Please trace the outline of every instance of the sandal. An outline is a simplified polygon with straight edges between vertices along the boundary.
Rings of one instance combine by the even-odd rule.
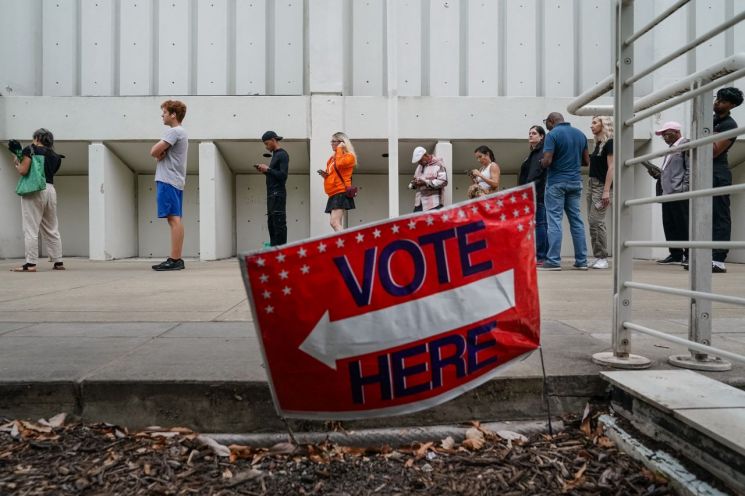
[[[55,262],[53,268],[53,270],[66,270],[65,265],[64,267],[63,262]]]
[[[37,265],[33,264],[26,263],[21,266],[10,269],[10,271],[15,272],[36,272],[37,270],[36,266]]]

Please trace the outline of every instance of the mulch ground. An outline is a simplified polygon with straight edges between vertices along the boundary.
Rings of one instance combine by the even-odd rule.
[[[166,429],[156,428],[135,432],[107,424],[66,423],[62,414],[49,420],[29,421],[0,419],[0,495],[84,494],[163,495],[287,495],[302,494],[349,495],[494,495],[563,494],[654,495],[673,494],[665,480],[651,473],[616,448],[595,425],[592,414],[579,421],[567,422],[563,431],[554,435],[537,435],[529,439],[508,431],[492,432],[474,423],[461,445],[448,438],[436,443],[417,444],[406,448],[353,448],[327,444],[297,446],[284,442],[267,449],[223,445],[183,428]]]

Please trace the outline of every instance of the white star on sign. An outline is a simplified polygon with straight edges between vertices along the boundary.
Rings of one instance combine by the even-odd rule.
[[[527,200],[528,198],[528,194],[527,192],[523,192],[522,194],[522,198],[523,200]]]
[[[305,265],[303,265],[300,270],[302,271],[300,272],[307,275],[309,272],[310,268],[307,264]]]
[[[298,250],[298,254],[300,258],[304,258],[307,254],[307,250],[305,248],[301,248]]]
[[[477,214],[478,212],[478,208],[475,204],[471,209],[472,213]]]
[[[524,208],[524,212],[527,214],[531,213],[530,212],[530,208],[529,206],[525,206]]]
[[[262,267],[266,266],[265,265],[265,259],[263,258],[260,258],[256,259],[257,266]]]
[[[269,278],[268,275],[264,274],[261,274],[259,278],[262,284],[267,282]]]
[[[522,224],[518,224],[517,228],[518,230],[518,231],[522,232],[524,230],[524,226]]]
[[[290,295],[292,290],[291,288],[286,286],[287,287],[284,287],[282,291],[285,296],[286,296]]]
[[[265,310],[267,314],[272,314],[274,311],[274,307],[270,305],[266,307]]]
[[[446,213],[441,216],[442,221],[446,222],[450,219],[450,215]]]
[[[503,213],[500,217],[501,222],[502,221],[505,221],[507,218],[508,217],[504,214]]]
[[[262,294],[262,295],[265,299],[269,299],[271,296],[271,292],[270,292],[267,290],[265,290]]]
[[[416,222],[413,220],[411,220],[408,224],[409,229],[413,230],[414,229],[416,228]]]
[[[318,249],[320,253],[324,253],[326,250],[326,244],[322,242],[318,245]]]
[[[374,239],[375,238],[379,238],[381,236],[381,232],[380,230],[376,228],[373,232]]]
[[[485,202],[484,201],[483,206],[486,211],[490,211],[491,209],[491,204],[487,202]]]
[[[518,211],[517,209],[513,211],[513,215],[514,217],[518,217],[520,214],[519,209]]]
[[[283,280],[288,278],[288,271],[284,270],[279,273],[281,279],[283,279]]]
[[[364,239],[364,235],[362,233],[358,233],[355,238],[357,242],[357,243],[361,243]]]
[[[391,227],[391,231],[395,234],[399,233],[400,228],[399,227],[399,226],[395,224]]]
[[[344,240],[342,238],[338,238],[336,242],[337,247],[341,248],[342,247],[344,246]]]
[[[502,199],[499,199],[497,202],[497,206],[500,208],[502,208],[504,205],[504,203]]]
[[[286,257],[287,256],[283,253],[279,253],[276,258],[277,262],[282,263],[283,263]]]
[[[510,202],[514,204],[515,202],[516,204],[517,200],[514,195],[510,197]]]
[[[433,224],[434,222],[434,218],[430,216],[426,218],[426,222],[428,226],[434,225]]]
[[[466,217],[466,213],[462,210],[459,210],[457,215],[458,215],[459,219],[460,217],[461,219]]]

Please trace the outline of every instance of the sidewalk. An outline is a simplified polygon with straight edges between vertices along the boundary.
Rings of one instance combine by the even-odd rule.
[[[42,417],[65,411],[92,419],[137,426],[157,424],[186,425],[202,431],[246,432],[279,430],[284,426],[274,413],[246,296],[236,259],[213,262],[187,261],[187,271],[160,274],[150,270],[153,261],[131,260],[101,262],[69,258],[66,272],[52,272],[45,262],[34,275],[7,272],[19,261],[0,260],[0,403],[0,416]],[[610,303],[612,271],[539,272],[542,320],[542,341],[554,412],[577,411],[589,397],[604,394],[605,386],[596,373],[603,368],[591,363],[592,353],[610,349]],[[438,424],[476,419],[500,420],[536,417],[542,411],[540,362],[537,352],[523,362],[507,368],[498,379],[458,399],[431,410],[398,418],[344,423],[351,427]],[[645,292],[634,291],[635,322],[686,337],[687,300]],[[745,308],[714,303],[714,346],[745,354]],[[660,266],[647,260],[635,263],[635,277],[641,282],[684,287],[688,274],[678,266]],[[633,351],[654,360],[654,368],[668,368],[667,355],[685,352],[685,348],[635,333],[632,343]],[[728,273],[713,275],[713,291],[738,296],[745,296],[745,265],[728,264]],[[730,372],[705,375],[745,389],[745,366],[735,365]],[[316,424],[296,422],[297,428],[313,428]]]

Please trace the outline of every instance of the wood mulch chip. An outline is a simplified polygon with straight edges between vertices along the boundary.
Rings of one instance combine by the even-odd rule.
[[[268,449],[222,445],[184,428],[151,428],[136,432],[108,424],[65,423],[64,415],[36,422],[0,419],[0,494],[26,495],[67,494],[102,495],[115,494],[138,495],[270,495],[274,494],[377,495],[498,495],[561,494],[656,495],[673,494],[666,481],[645,469],[615,447],[595,425],[594,416],[585,412],[584,419],[566,423],[563,431],[554,435],[537,435],[529,439],[510,431],[492,432],[474,423],[460,445],[448,437],[436,443],[416,444],[406,448],[354,448],[328,444],[295,446],[289,443],[281,443]]]

